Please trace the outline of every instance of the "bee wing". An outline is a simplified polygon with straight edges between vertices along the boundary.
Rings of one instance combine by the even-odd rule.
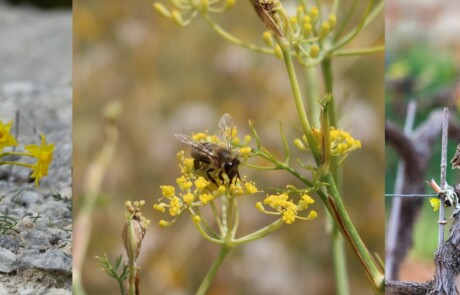
[[[186,144],[191,146],[197,149],[206,154],[214,159],[215,157],[216,156],[203,145],[197,141],[192,138],[191,136],[182,134],[175,134],[175,137],[179,140]]]
[[[261,6],[256,3],[257,0],[254,0],[254,2],[253,6],[256,12],[261,19],[264,24],[268,29],[273,31],[274,32],[279,36],[283,37],[283,34],[276,22],[267,10],[266,10]]]
[[[226,147],[231,150],[231,145],[233,133],[233,128],[234,128],[232,116],[227,113],[220,118],[220,119],[218,123],[218,128],[219,128],[223,138],[224,138],[226,143]]]

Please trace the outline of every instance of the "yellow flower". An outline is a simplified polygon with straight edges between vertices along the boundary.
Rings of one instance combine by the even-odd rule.
[[[182,176],[178,178],[177,179],[176,181],[182,191],[188,191],[188,189],[190,189],[193,184],[186,176]]]
[[[254,183],[250,182],[246,182],[245,185],[245,190],[247,194],[253,194],[257,192],[258,192],[257,188]]]
[[[153,209],[163,213],[165,212],[165,207],[166,209],[167,205],[168,204],[162,203],[158,204],[154,204],[153,206]]]
[[[169,213],[171,216],[175,216],[179,214],[180,214],[181,204],[180,199],[177,197],[172,197],[170,200],[170,204]]]
[[[331,148],[331,155],[334,156],[343,155],[348,153],[354,150],[361,148],[361,142],[355,139],[347,132],[341,129],[336,129],[332,126],[330,130]],[[322,141],[322,131],[316,128],[312,128],[312,134],[315,139],[316,143],[320,146]]]
[[[42,141],[41,146],[33,145],[28,145],[24,147],[26,151],[30,154],[30,156],[34,157],[38,160],[32,167],[33,172],[31,178],[35,179],[35,183],[38,187],[38,183],[41,178],[48,175],[48,169],[52,159],[54,148],[54,144],[47,144],[45,136],[41,134]]]
[[[240,148],[239,151],[240,152],[242,156],[246,158],[251,152],[252,149],[249,147],[242,147],[244,148]]]
[[[214,196],[210,194],[206,193],[199,195],[199,197],[200,201],[204,204],[206,204],[210,201],[214,199]]]
[[[434,213],[435,212],[439,210],[440,206],[440,199],[438,198],[430,198],[430,204],[433,208]]]
[[[195,185],[197,189],[201,191],[202,190],[210,184],[210,182],[205,180],[204,178],[200,176],[195,182]]]
[[[296,205],[292,200],[289,200],[289,195],[286,193],[282,193],[277,195],[270,195],[265,198],[264,203],[277,211],[276,214],[281,215],[282,220],[287,224],[292,224],[296,219],[309,220],[314,219],[317,215],[316,211],[310,211],[307,217],[299,216],[299,212],[306,210],[309,204],[313,204],[314,200],[309,196],[305,194],[301,196],[300,202]],[[262,203],[256,203],[256,208],[260,211],[265,213],[274,214],[273,212],[269,212],[264,209]]]
[[[162,195],[167,198],[170,198],[174,196],[175,194],[175,188],[173,186],[169,186],[163,185],[164,186],[160,186],[160,187],[162,191]]]
[[[182,197],[185,203],[190,206],[192,203],[194,199],[194,195],[190,193],[188,193],[182,196]]]
[[[5,124],[0,120],[0,152],[4,147],[11,146],[16,146],[18,145],[14,137],[10,134],[10,130],[12,123],[12,122]]]
[[[308,208],[308,206],[314,203],[315,202],[313,198],[306,194],[305,194],[301,196],[301,200],[299,202],[297,209],[298,211],[302,211]]]

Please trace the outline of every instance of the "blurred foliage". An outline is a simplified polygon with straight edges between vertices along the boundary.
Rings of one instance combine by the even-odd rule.
[[[188,133],[207,129],[212,133],[217,133],[217,119],[225,112],[230,113],[242,134],[249,133],[248,119],[253,119],[259,135],[265,146],[282,155],[283,149],[279,135],[279,123],[282,122],[289,142],[299,137],[290,87],[283,63],[272,56],[256,54],[223,41],[200,18],[186,28],[179,28],[166,19],[158,17],[151,7],[152,1],[96,1],[82,0],[74,3],[74,181],[75,210],[78,210],[83,177],[90,162],[103,139],[103,122],[101,111],[108,101],[117,100],[124,106],[120,126],[120,145],[104,185],[104,192],[99,201],[99,208],[93,219],[94,228],[87,260],[83,270],[85,286],[89,294],[115,294],[117,286],[102,273],[93,257],[107,251],[109,257],[115,257],[121,250],[120,236],[123,225],[123,205],[126,200],[145,199],[150,207],[160,194],[159,184],[172,182],[179,174],[175,156],[179,150],[188,148],[174,138],[175,133]],[[336,58],[333,66],[338,104],[346,111],[341,113],[340,126],[348,130],[364,144],[362,150],[351,155],[344,165],[344,200],[355,224],[369,248],[378,253],[384,253],[383,168],[384,163],[383,140],[383,54],[374,54],[358,58]],[[273,236],[232,252],[219,272],[209,294],[332,294],[333,290],[329,238],[325,231],[324,209],[317,205],[319,216],[315,221],[283,228]],[[217,253],[217,247],[205,243],[186,220],[180,220],[174,228],[160,229],[156,226],[158,215],[148,216],[153,223],[147,232],[139,260],[142,276],[142,291],[151,294],[186,294],[197,287]],[[243,39],[263,43],[261,35],[264,27],[247,1],[237,1],[233,10],[217,18],[220,24]],[[254,209],[254,204],[266,195],[261,195],[241,204],[241,231],[248,231],[273,220]],[[243,165],[239,171],[264,187],[282,187],[289,183],[299,185],[286,173],[272,172],[252,174]],[[358,260],[347,248],[352,289],[355,294],[368,294],[368,284]],[[383,16],[361,34],[352,45],[358,47],[383,42]]]
[[[436,22],[443,21],[443,16],[453,10],[448,5],[456,2],[448,1],[442,6],[436,6],[435,11],[431,11],[429,5],[424,8],[415,9],[411,6],[405,6],[395,1],[390,1],[389,6],[391,24],[387,34],[386,84],[385,107],[386,119],[396,123],[403,129],[407,108],[407,104],[410,99],[415,99],[417,103],[417,111],[414,123],[414,129],[426,120],[431,111],[450,105],[450,116],[458,116],[458,102],[453,96],[441,101],[435,97],[446,91],[452,91],[458,82],[460,70],[460,63],[457,55],[460,49],[460,44],[442,44],[439,35],[431,34],[429,28],[436,27]],[[414,247],[411,253],[414,257],[432,262],[434,252],[437,246],[437,225],[438,213],[433,212],[427,198],[416,226],[414,238]],[[386,147],[385,181],[386,193],[393,193],[398,157],[390,147]],[[435,144],[426,179],[435,179],[439,184],[440,172],[441,146],[441,135]],[[460,182],[459,173],[451,169],[448,163],[447,176],[447,182],[452,185]],[[450,139],[448,145],[448,160],[450,160],[456,149],[457,142]],[[428,14],[433,22],[424,31],[420,28]],[[415,29],[417,33],[405,32],[406,36],[397,30],[400,28],[410,28]],[[391,202],[387,198],[386,205],[387,216],[391,207]],[[412,12],[409,18],[404,12],[404,6]],[[407,25],[417,21],[421,21],[420,27]],[[425,193],[433,193],[427,185]],[[451,215],[451,210],[447,209],[447,216]],[[401,17],[397,19],[392,19],[396,15]]]

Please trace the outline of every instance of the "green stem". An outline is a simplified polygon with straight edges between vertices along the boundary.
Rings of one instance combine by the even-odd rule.
[[[349,280],[348,276],[344,242],[343,237],[338,234],[339,231],[337,223],[333,222],[332,216],[328,215],[327,218],[332,225],[331,238],[334,270],[335,274],[336,290],[338,295],[348,295],[350,292],[348,281]],[[333,79],[331,59],[328,57],[323,60],[321,64],[324,83],[326,92],[333,94]],[[323,134],[330,132],[329,128],[331,125],[337,128],[336,109],[335,98],[334,95],[327,105],[327,114],[323,114],[327,117],[322,120],[327,122],[327,128],[323,128]],[[336,183],[341,183],[341,170],[337,164],[337,158],[333,157],[331,160],[329,170],[333,177]],[[330,144],[327,148],[330,154]]]
[[[317,146],[312,134],[310,125],[305,108],[304,106],[300,89],[297,79],[292,59],[289,42],[284,38],[278,38],[278,42],[282,51],[292,90],[296,107],[296,108],[303,132],[305,134],[306,138],[316,162],[319,163],[320,159],[320,153]]]
[[[347,267],[347,263],[345,253],[345,249],[344,240],[338,228],[333,221],[333,226],[331,234],[332,244],[332,249],[334,264],[335,279],[337,294],[350,294],[349,290],[348,276]],[[332,221],[331,215],[328,215],[328,219]]]
[[[329,184],[328,189],[330,196],[325,196],[328,200],[328,208],[335,220],[335,224],[339,225],[343,236],[346,237],[354,249],[364,268],[376,291],[382,292],[384,287],[384,275],[371,255],[365,244],[360,237],[349,216],[335,184],[335,180],[331,174],[327,174],[325,178],[328,184]],[[324,192],[318,191],[319,194]]]
[[[221,27],[207,14],[202,14],[202,16],[216,32],[226,40],[238,46],[252,50],[256,52],[258,52],[266,54],[274,54],[274,50],[273,49],[260,47],[254,44],[248,43],[241,40],[232,35],[226,31]]]
[[[129,243],[128,250],[129,248],[128,255],[128,265],[129,269],[128,288],[128,294],[130,295],[134,295],[136,294],[135,285],[136,271],[137,273],[136,263],[136,259],[137,245],[136,238],[134,230],[132,217],[131,216],[128,225],[128,245]]]
[[[318,96],[318,91],[316,73],[316,69],[311,67],[309,68],[305,68],[305,73],[307,80],[307,84],[308,86],[306,90],[307,92],[307,109],[310,120],[313,127],[319,127],[319,105],[316,99]]]
[[[366,48],[360,48],[356,49],[344,50],[337,51],[332,54],[335,56],[351,56],[360,55],[371,54],[375,53],[382,52],[385,50],[385,46],[383,45],[379,45],[381,46],[377,46]]]
[[[218,255],[212,265],[202,282],[199,288],[195,294],[198,295],[205,295],[216,275],[218,270],[220,267],[224,259],[227,255],[231,249],[232,248],[225,245],[222,245],[218,254]]]
[[[280,217],[279,219],[278,219],[272,223],[252,233],[240,238],[233,241],[235,245],[237,245],[254,241],[262,238],[273,232],[277,229],[284,223]]]

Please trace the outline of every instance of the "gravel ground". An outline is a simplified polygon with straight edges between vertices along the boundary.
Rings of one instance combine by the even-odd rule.
[[[7,234],[0,235],[0,294],[71,294],[72,258],[72,195],[71,184],[72,122],[72,18],[70,10],[57,10],[49,12],[28,7],[12,7],[0,1],[0,119],[4,122],[13,121],[13,126],[17,126],[17,139],[21,145],[40,142],[40,132],[45,135],[48,142],[55,144],[55,152],[48,176],[42,179],[39,189],[29,181],[30,170],[24,168],[0,166],[0,194],[3,198],[0,203],[0,215],[14,217],[18,222],[14,229]]]

